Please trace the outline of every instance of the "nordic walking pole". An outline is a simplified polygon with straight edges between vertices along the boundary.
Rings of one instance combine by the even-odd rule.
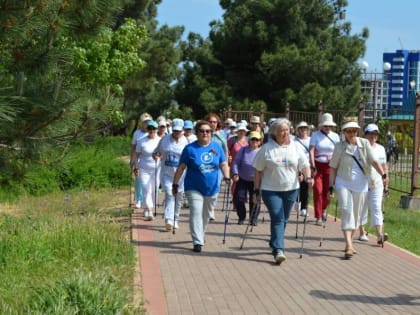
[[[303,226],[304,224],[303,228],[303,232],[302,236],[301,245],[300,258],[301,260],[303,255],[304,241],[306,229],[307,217],[306,215],[304,218]]]
[[[155,167],[154,171],[155,179],[154,196],[154,214],[156,217],[157,211],[157,159],[155,159]]]
[[[244,234],[242,240],[241,244],[239,249],[242,249],[248,232],[250,225],[251,227],[251,233],[253,227],[252,223],[254,219],[254,216],[259,206],[260,201],[261,200],[257,199],[257,203],[254,206],[251,212],[251,214],[250,219],[248,223]]]
[[[225,184],[227,185],[224,196],[226,197],[224,201],[224,204],[226,204],[225,220],[224,225],[224,229],[223,244],[225,244],[226,235],[226,231],[229,218],[229,211],[230,213],[229,202],[230,186],[229,184]],[[226,196],[227,194],[227,198]]]
[[[175,235],[176,233],[175,229],[176,215],[177,202],[177,198],[178,194],[177,193],[174,197],[175,201],[174,199],[174,209],[173,224],[173,229],[172,234]]]
[[[299,215],[301,206],[299,194],[299,189],[298,191],[298,196],[296,202],[295,208],[297,213],[296,218],[296,234],[295,238],[297,239],[298,237],[298,233],[299,219]]]
[[[382,231],[382,235],[381,244],[382,248],[384,248],[385,238],[387,239],[388,238],[388,234],[384,232],[385,212],[385,198],[388,198],[389,194],[389,190],[385,188],[384,188],[382,200],[382,209],[383,218]]]
[[[338,221],[337,220],[337,216],[338,212],[337,214],[338,209],[337,211],[338,207],[338,201],[336,198],[335,207],[335,213],[334,222]]]
[[[133,175],[131,167],[130,168],[130,182],[129,199],[129,207],[130,209],[133,205],[132,201],[133,199],[132,200],[132,195],[133,181],[136,179],[132,177],[134,176]]]
[[[327,219],[328,217],[328,206],[325,210],[325,217],[323,212],[322,220],[323,232],[321,232],[321,237],[319,247],[322,247],[323,238],[325,233]]]

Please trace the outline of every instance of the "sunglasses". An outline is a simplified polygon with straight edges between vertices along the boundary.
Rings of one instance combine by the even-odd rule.
[[[357,133],[358,131],[358,129],[346,129],[345,131],[348,133]]]
[[[198,132],[202,134],[206,134],[204,133],[209,134],[211,133],[211,129],[199,129]]]
[[[151,127],[147,127],[147,130],[152,131],[157,129],[158,128]]]
[[[259,141],[261,139],[256,138],[252,138],[249,140],[254,141]]]

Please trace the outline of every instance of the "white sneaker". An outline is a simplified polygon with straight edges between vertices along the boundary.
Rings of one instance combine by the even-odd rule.
[[[154,216],[152,211],[149,211],[147,216],[145,216],[146,221],[150,221],[154,220]]]
[[[328,209],[324,209],[322,215],[322,220],[325,221],[327,220],[327,215],[328,217],[327,210]]]
[[[302,209],[300,212],[300,216],[306,217],[304,216],[309,217],[309,214],[306,209]]]
[[[179,227],[178,221],[175,221],[175,223],[174,228],[176,229],[180,228]]]
[[[282,250],[278,250],[278,252],[275,257],[275,264],[279,265],[286,260],[286,256],[285,256],[283,251]]]
[[[145,209],[143,213],[143,215],[144,217],[148,217],[149,215],[149,210]]]
[[[141,202],[137,202],[135,205],[135,208],[140,209],[141,207]]]
[[[369,241],[368,236],[367,238],[366,234],[361,235],[359,237],[359,241],[364,241],[365,242]]]
[[[315,225],[322,226],[322,220],[319,218],[318,218],[315,223]]]

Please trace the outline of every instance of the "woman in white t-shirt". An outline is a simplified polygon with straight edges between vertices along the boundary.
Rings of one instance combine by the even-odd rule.
[[[253,165],[255,169],[253,202],[255,205],[261,197],[269,211],[271,222],[271,231],[270,244],[274,258],[276,264],[280,264],[287,259],[284,252],[284,236],[291,209],[296,200],[299,187],[299,180],[298,176],[299,172],[303,173],[306,181],[312,185],[313,181],[310,172],[309,162],[303,151],[298,143],[290,140],[290,128],[291,124],[289,120],[282,118],[274,121],[270,127],[269,132],[269,136],[273,139],[263,145],[257,154],[254,160]]]
[[[372,168],[369,180],[368,195],[360,215],[359,240],[364,241],[369,241],[364,228],[364,226],[368,220],[368,208],[371,212],[371,226],[376,227],[377,242],[380,246],[388,239],[388,235],[383,233],[383,216],[382,201],[384,192],[388,192],[387,181],[385,186],[380,174],[373,168]],[[373,154],[376,160],[378,160],[386,174],[388,173],[387,161],[385,148],[377,142],[379,135],[379,127],[375,124],[368,124],[365,129],[365,137],[368,139],[372,149]]]
[[[179,222],[178,224],[180,210],[182,203],[182,193],[175,196],[172,193],[172,185],[175,172],[179,164],[180,157],[183,150],[188,143],[187,139],[183,134],[184,120],[175,117],[172,122],[172,133],[164,136],[161,140],[155,152],[156,156],[160,157],[161,163],[161,184],[165,194],[165,207],[164,211],[165,223],[165,227],[168,231],[179,228]],[[179,181],[178,192],[184,192],[184,173]]]
[[[137,158],[139,162],[138,165],[138,172],[140,177],[142,188],[143,198],[141,204],[141,206],[144,211],[144,217],[148,220],[153,220],[154,218],[153,211],[156,201],[157,190],[160,183],[160,162],[158,158],[154,159],[153,154],[157,147],[160,141],[160,137],[158,137],[157,132],[158,125],[156,121],[151,120],[147,124],[146,128],[148,135],[142,138],[137,141],[136,150]]]

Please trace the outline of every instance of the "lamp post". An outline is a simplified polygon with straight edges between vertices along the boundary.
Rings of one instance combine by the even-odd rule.
[[[386,61],[383,65],[383,72],[367,72],[368,64],[365,60],[360,65],[362,72],[362,86],[363,92],[369,94],[366,106],[367,119],[375,122],[383,116],[384,106],[385,95],[388,100],[389,89],[388,80],[387,76],[391,68],[391,64]]]

